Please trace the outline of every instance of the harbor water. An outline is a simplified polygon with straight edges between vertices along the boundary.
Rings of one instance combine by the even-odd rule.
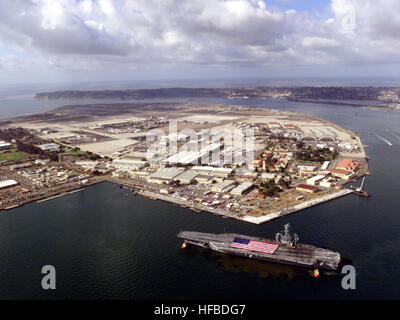
[[[109,182],[88,187],[83,191],[40,203],[32,203],[0,213],[0,299],[272,299],[400,299],[400,221],[400,183],[400,169],[398,160],[400,156],[400,112],[354,108],[336,105],[287,102],[283,100],[247,100],[203,99],[197,101],[239,105],[250,105],[309,113],[334,122],[359,134],[366,147],[371,173],[366,179],[365,189],[373,195],[370,199],[350,195],[259,225],[223,218],[204,212],[199,213],[161,201],[156,201],[133,195],[129,190],[114,188]],[[178,231],[189,230],[211,233],[231,232],[272,238],[287,222],[291,223],[293,231],[299,234],[301,242],[323,247],[340,252],[356,269],[356,290],[343,290],[341,284],[343,275],[323,273],[317,280],[305,269],[227,256],[197,248],[181,249],[181,240],[176,237]],[[57,290],[44,291],[41,286],[41,270],[44,265],[52,265],[56,268]]]

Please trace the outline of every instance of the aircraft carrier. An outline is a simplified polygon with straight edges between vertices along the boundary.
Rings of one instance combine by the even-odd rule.
[[[240,256],[248,258],[298,266],[303,267],[316,269],[335,270],[339,268],[341,262],[341,258],[340,254],[326,249],[304,244],[300,244],[297,234],[291,236],[289,232],[290,224],[285,224],[283,232],[276,233],[275,240],[230,233],[216,234],[212,234],[188,231],[180,232],[177,236],[185,240],[181,248],[185,248],[189,245],[193,245],[213,250],[222,253]]]

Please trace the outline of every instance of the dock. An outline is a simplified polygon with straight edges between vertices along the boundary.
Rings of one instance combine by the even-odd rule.
[[[257,224],[261,224],[283,216],[299,211],[336,199],[350,194],[355,191],[348,189],[343,189],[339,191],[319,198],[303,202],[299,204],[287,208],[283,210],[276,211],[264,216],[257,217],[253,217],[248,215],[243,217],[242,220],[253,223]]]
[[[355,191],[344,188],[334,193],[298,204],[287,208],[258,217],[254,217],[249,215],[244,215],[217,208],[214,208],[206,206],[199,206],[169,195],[164,195],[154,192],[143,190],[138,190],[137,194],[152,200],[159,200],[167,202],[198,212],[202,211],[207,212],[227,218],[235,219],[246,222],[257,224],[261,224],[278,218],[292,213],[306,209],[310,207],[348,195]],[[136,186],[132,183],[126,183],[114,179],[110,182],[121,184],[131,188]]]
[[[60,194],[45,198],[35,201],[38,203],[40,203],[54,199],[70,194],[71,194],[82,191],[86,188],[79,188],[81,189],[76,189],[71,191],[65,192],[64,192]]]

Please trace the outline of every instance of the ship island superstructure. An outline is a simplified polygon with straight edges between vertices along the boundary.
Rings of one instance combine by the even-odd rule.
[[[290,235],[289,229],[290,225],[286,224],[283,232],[277,233],[274,240],[232,233],[215,234],[187,231],[180,232],[177,237],[184,239],[183,247],[190,245],[201,247],[225,254],[240,256],[247,258],[267,261],[315,269],[336,270],[340,267],[341,257],[339,253],[326,249],[299,243],[299,238],[296,234]]]

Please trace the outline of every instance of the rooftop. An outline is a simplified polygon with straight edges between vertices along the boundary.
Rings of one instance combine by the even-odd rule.
[[[171,167],[173,168],[162,168],[158,170],[152,174],[147,178],[152,179],[167,179],[171,180],[178,176],[179,175],[185,170],[181,168],[175,168]]]
[[[298,188],[310,190],[315,190],[316,188],[316,187],[303,184],[298,185],[296,188]]]
[[[5,181],[0,181],[0,188],[3,188],[16,185],[18,184],[18,182],[14,180],[3,180]]]

